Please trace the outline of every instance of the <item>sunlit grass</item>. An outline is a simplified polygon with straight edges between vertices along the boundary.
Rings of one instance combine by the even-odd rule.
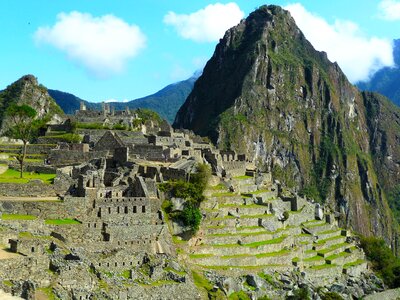
[[[31,180],[39,179],[40,180],[47,184],[52,184],[54,179],[56,176],[56,174],[43,174],[27,172],[23,172],[23,178],[20,178],[20,172],[16,170],[12,169],[8,169],[7,171],[1,174],[0,175],[0,183],[27,183]]]

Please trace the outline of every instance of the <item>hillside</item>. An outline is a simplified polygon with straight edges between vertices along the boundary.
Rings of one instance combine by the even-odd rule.
[[[316,51],[297,26],[288,12],[277,6],[263,6],[238,25],[226,32],[186,101],[177,114],[173,127],[191,129],[196,133],[208,137],[221,148],[233,149],[255,160],[261,168],[272,171],[272,175],[290,188],[297,189],[303,194],[328,205],[341,216],[342,227],[346,225],[362,234],[382,236],[394,247],[396,242],[396,226],[386,199],[393,186],[400,183],[399,166],[399,145],[396,141],[400,134],[396,126],[391,126],[392,122],[400,116],[400,110],[394,107],[386,108],[390,104],[382,97],[372,93],[362,93],[350,83],[337,64],[329,62],[326,53]],[[383,164],[393,172],[377,171]],[[375,149],[383,149],[386,154],[376,155]]]
[[[194,83],[200,74],[196,73],[193,76],[186,80],[175,83],[167,86],[154,94],[141,98],[136,99],[125,103],[119,102],[114,102],[110,103],[111,107],[114,107],[118,110],[122,110],[129,106],[130,109],[145,108],[153,110],[172,123],[178,110],[192,90]],[[79,109],[81,101],[84,101],[88,109],[101,110],[101,104],[86,101],[79,98],[74,95],[56,90],[49,90],[49,94],[53,97],[66,114],[72,114]]]
[[[47,88],[38,83],[37,79],[32,75],[26,75],[15,82],[11,84],[4,90],[0,92],[0,132],[3,131],[7,122],[4,115],[8,107],[13,103],[22,104],[27,104],[32,107],[37,111],[39,117],[47,116],[57,118],[57,115],[62,115],[63,113],[61,109],[54,100],[48,93]]]
[[[364,82],[360,82],[356,85],[362,90],[378,92],[384,95],[393,101],[395,104],[400,105],[400,88],[398,84],[400,77],[400,39],[394,40],[394,44],[393,53],[395,65],[394,67],[385,67],[381,69],[372,76],[369,81]]]

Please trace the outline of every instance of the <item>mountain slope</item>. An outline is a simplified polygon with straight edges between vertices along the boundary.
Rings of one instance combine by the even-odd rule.
[[[277,6],[263,6],[254,12],[244,21],[226,32],[186,101],[177,114],[173,127],[191,129],[196,133],[207,136],[220,147],[244,153],[289,187],[300,188],[303,194],[330,205],[331,209],[340,213],[340,222],[365,235],[375,234],[383,237],[394,246],[396,242],[396,227],[386,200],[387,191],[381,188],[389,185],[389,173],[379,177],[375,167],[385,163],[370,150],[374,147],[385,147],[396,153],[399,145],[392,140],[385,146],[383,139],[378,140],[373,137],[374,132],[384,128],[388,120],[374,122],[373,116],[380,113],[368,111],[368,104],[382,103],[382,97],[372,94],[361,94],[347,79],[337,64],[330,63],[325,53],[316,51],[303,35],[288,12]],[[393,180],[399,184],[399,165],[387,162],[397,173]],[[400,109],[394,109],[391,113],[400,114]]]
[[[21,78],[7,87],[6,89],[0,92],[0,132],[4,131],[7,121],[5,115],[6,111],[10,104],[16,103],[20,105],[23,104],[27,104],[35,109],[40,118],[45,116],[56,117],[63,114],[62,110],[50,96],[47,90],[43,85],[39,84],[36,78],[32,75],[26,75]]]
[[[200,75],[196,72],[193,76],[186,80],[169,85],[154,94],[124,103],[120,102],[114,102],[110,103],[111,107],[115,107],[118,111],[128,107],[131,109],[141,108],[145,108],[153,110],[172,123],[178,110],[185,100],[193,88],[194,83]],[[101,103],[94,103],[83,100],[71,94],[55,90],[49,90],[49,94],[53,97],[66,114],[72,114],[79,109],[81,101],[85,102],[88,109],[93,109],[97,110],[101,109]]]
[[[394,56],[395,67],[386,67],[381,69],[373,75],[369,81],[357,83],[357,86],[362,90],[378,92],[384,95],[390,99],[396,104],[400,107],[400,87],[398,83],[400,79],[400,39],[396,39],[398,40],[394,40],[393,56]]]
[[[50,96],[51,96],[62,109],[66,114],[74,114],[77,109],[78,111],[80,107],[80,103],[83,101],[88,109],[92,109],[96,110],[101,109],[101,105],[97,103],[92,103],[79,98],[72,94],[56,90],[49,89],[48,91]]]

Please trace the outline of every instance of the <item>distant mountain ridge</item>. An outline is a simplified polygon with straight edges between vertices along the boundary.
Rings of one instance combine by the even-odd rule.
[[[120,110],[124,109],[128,106],[130,109],[145,108],[153,110],[160,114],[160,116],[164,118],[171,123],[172,123],[177,112],[192,90],[195,82],[202,73],[196,72],[193,76],[186,80],[171,84],[165,87],[159,91],[151,95],[126,102],[110,102],[111,107],[115,107],[115,109]],[[72,114],[80,108],[80,102],[83,101],[86,105],[88,109],[101,110],[101,103],[95,103],[84,100],[72,94],[56,90],[49,89],[49,94],[63,110],[67,114]]]
[[[393,41],[394,45],[393,50],[393,54],[395,65],[394,67],[385,67],[376,72],[371,78],[370,80],[364,82],[360,82],[356,84],[361,90],[365,90],[369,91],[378,92],[384,95],[390,99],[396,104],[400,107],[400,87],[399,83],[400,77],[400,39],[398,39]]]

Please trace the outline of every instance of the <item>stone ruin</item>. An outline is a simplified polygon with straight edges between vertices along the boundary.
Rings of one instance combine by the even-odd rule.
[[[9,244],[9,251],[4,259],[0,259],[0,288],[31,299],[38,290],[49,288],[61,299],[110,299],[140,299],[200,299],[200,295],[194,284],[190,268],[206,273],[206,278],[226,295],[245,289],[253,298],[266,294],[281,300],[287,293],[270,290],[256,274],[288,274],[294,271],[302,273],[301,280],[322,286],[331,287],[333,283],[353,278],[364,278],[369,272],[363,251],[358,247],[349,231],[338,227],[338,216],[327,208],[286,190],[267,173],[261,173],[250,159],[231,151],[219,150],[188,132],[175,131],[166,122],[151,133],[101,130],[84,132],[87,144],[60,144],[49,152],[49,161],[57,170],[54,188],[46,192],[61,197],[56,201],[0,201],[0,233],[2,244]],[[158,188],[158,184],[171,180],[188,180],[200,162],[209,165],[213,174],[205,194],[207,199],[201,206],[203,217],[200,232],[184,244],[176,243],[180,236],[185,236],[185,228],[165,217],[161,207],[165,196]],[[76,116],[83,120],[115,116],[129,116],[128,111],[121,113],[112,112],[105,104],[102,115],[95,116],[83,106]],[[344,295],[363,296],[366,292],[355,291],[347,286],[340,292]],[[174,210],[182,209],[185,199],[172,199]],[[4,215],[31,216],[26,219],[6,219]],[[375,291],[382,289],[378,282],[369,289]],[[41,188],[33,196],[41,197]],[[246,279],[250,271],[252,280]]]

